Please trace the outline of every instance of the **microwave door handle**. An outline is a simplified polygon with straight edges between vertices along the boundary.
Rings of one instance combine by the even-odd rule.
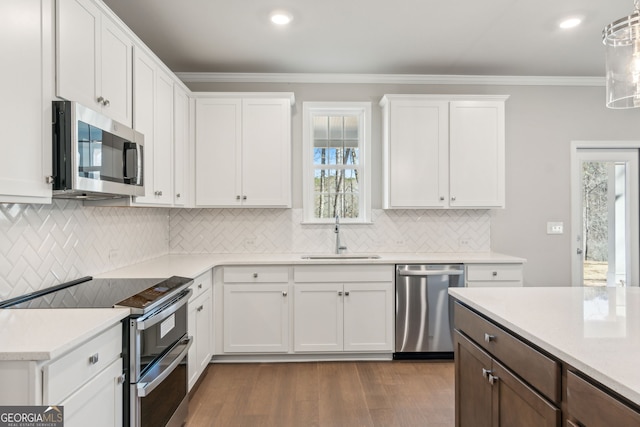
[[[138,155],[137,144],[130,142],[125,142],[123,146],[123,178],[129,180],[137,181],[137,168],[136,166],[138,162],[137,155]],[[129,177],[128,164],[128,158],[127,153],[132,150],[134,151],[134,159],[132,163],[134,171],[134,175]]]

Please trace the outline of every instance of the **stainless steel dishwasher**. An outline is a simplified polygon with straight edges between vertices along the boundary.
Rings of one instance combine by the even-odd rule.
[[[451,302],[448,292],[448,287],[464,287],[464,266],[460,264],[411,264],[409,265],[397,265],[395,279],[396,304],[395,359],[428,358],[453,358],[453,324]]]

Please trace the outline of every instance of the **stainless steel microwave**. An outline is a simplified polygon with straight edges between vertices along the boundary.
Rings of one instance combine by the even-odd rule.
[[[53,197],[95,200],[144,195],[144,135],[134,130],[78,103],[69,101],[53,101]]]

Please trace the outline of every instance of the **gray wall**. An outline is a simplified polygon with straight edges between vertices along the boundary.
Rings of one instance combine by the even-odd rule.
[[[604,105],[605,87],[460,85],[342,84],[187,83],[193,91],[261,92],[266,91],[280,91],[295,92],[296,100],[293,115],[293,147],[294,207],[301,207],[302,199],[301,177],[302,135],[302,103],[306,101],[371,101],[373,114],[372,138],[373,164],[372,208],[381,208],[381,114],[378,103],[382,95],[387,93],[462,94],[509,94],[506,109],[506,209],[491,211],[491,247],[493,251],[526,258],[525,281],[528,286],[554,286],[571,285],[571,262],[570,243],[571,235],[570,172],[570,142],[574,140],[640,140],[638,125],[640,110],[609,110]],[[562,235],[546,235],[546,221],[563,221],[566,232]]]

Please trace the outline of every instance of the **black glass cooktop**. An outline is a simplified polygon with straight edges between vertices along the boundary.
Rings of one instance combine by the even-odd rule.
[[[118,306],[137,308],[143,309],[162,299],[166,296],[186,286],[192,279],[174,276],[170,278],[116,279],[95,279],[88,277],[69,282],[19,297],[0,302],[0,308],[107,308]]]

